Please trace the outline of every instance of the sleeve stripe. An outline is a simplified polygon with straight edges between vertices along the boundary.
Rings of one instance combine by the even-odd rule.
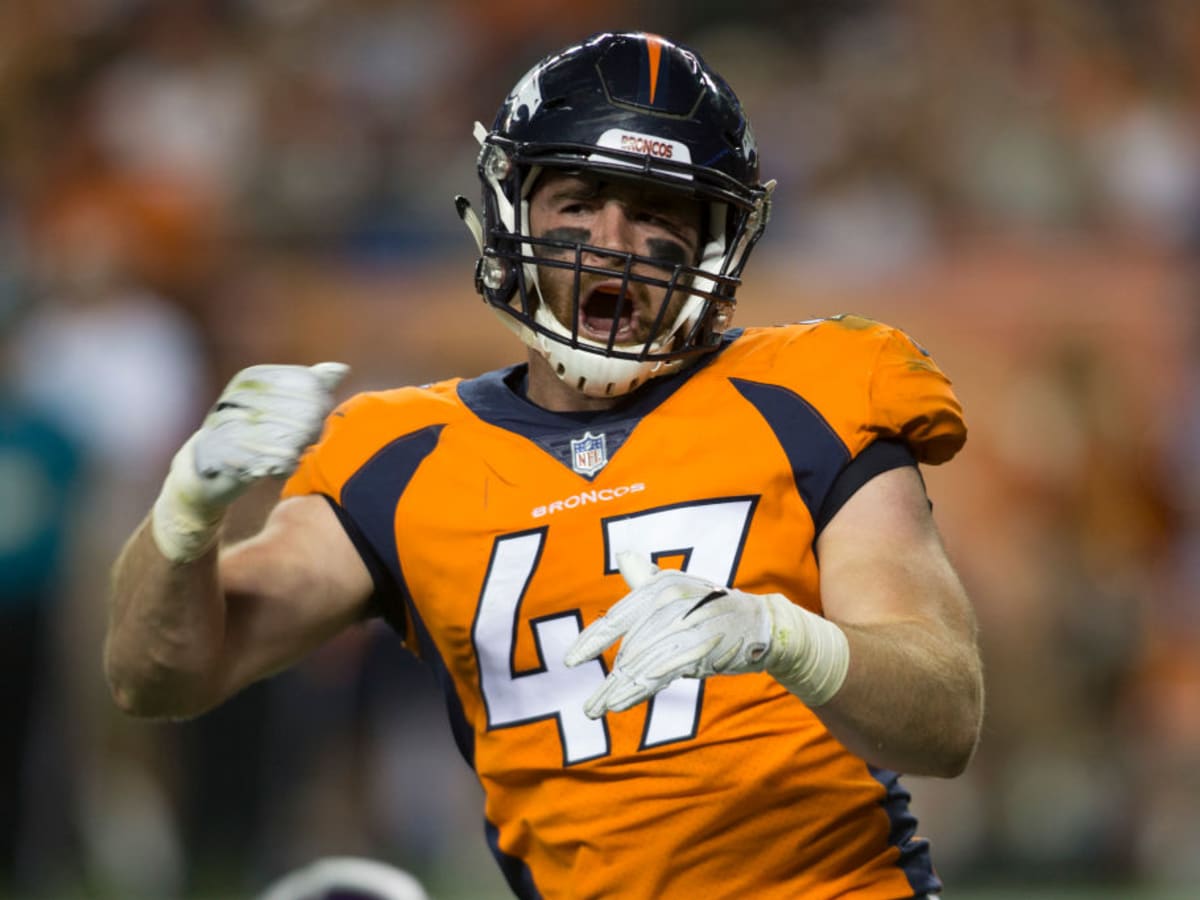
[[[901,440],[879,439],[866,447],[842,469],[825,497],[815,521],[817,536],[851,496],[870,480],[886,471],[905,466],[916,466],[917,462],[909,446]]]
[[[371,599],[368,616],[380,616],[402,636],[405,632],[405,618],[403,597],[396,589],[394,581],[376,550],[350,514],[328,494],[320,494],[328,503],[369,571],[374,585],[374,593]]]

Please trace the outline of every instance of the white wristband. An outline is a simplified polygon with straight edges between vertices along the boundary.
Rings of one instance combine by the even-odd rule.
[[[193,435],[180,449],[173,459],[169,473],[154,504],[151,515],[151,531],[158,549],[169,560],[176,563],[190,562],[202,556],[217,542],[223,517],[232,496],[213,502],[211,489],[202,483],[194,462],[194,444],[198,435]]]
[[[793,603],[779,593],[764,596],[772,617],[771,645],[766,658],[766,670],[785,687],[810,707],[820,706],[832,699],[844,682],[849,667],[849,644],[844,632],[836,624]]]

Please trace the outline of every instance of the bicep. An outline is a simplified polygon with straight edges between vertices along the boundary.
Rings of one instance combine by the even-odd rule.
[[[902,466],[875,476],[850,497],[824,528],[817,543],[824,614],[831,620],[844,624],[867,625],[905,622],[924,625],[967,640],[974,640],[974,617],[965,591],[948,558],[933,519],[920,474],[914,466]]]
[[[283,500],[271,513],[260,533],[223,551],[220,562],[221,583],[226,598],[225,659],[223,669],[229,693],[283,669],[364,616],[374,585],[366,566],[325,498],[312,495]]]

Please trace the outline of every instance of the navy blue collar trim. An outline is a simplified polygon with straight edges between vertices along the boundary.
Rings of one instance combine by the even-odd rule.
[[[528,400],[523,394],[529,365],[524,363],[493,371],[459,383],[457,390],[461,401],[483,421],[527,438],[590,482],[600,470],[587,474],[572,466],[575,459],[571,443],[592,434],[604,435],[606,458],[610,460],[643,417],[654,411],[697,372],[709,365],[742,334],[741,329],[734,329],[724,334],[721,346],[679,374],[654,379],[610,409],[588,412],[559,413],[546,410]]]
[[[723,335],[721,346],[681,373],[655,378],[610,409],[585,412],[553,412],[544,409],[524,397],[528,374],[528,363],[522,363],[486,373],[477,378],[461,381],[456,390],[464,404],[482,419],[496,426],[531,437],[553,431],[576,430],[581,426],[600,427],[643,417],[663,403],[693,375],[710,364],[742,334],[742,329],[732,329]]]

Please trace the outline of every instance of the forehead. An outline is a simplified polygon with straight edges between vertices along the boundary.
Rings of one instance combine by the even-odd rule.
[[[552,201],[556,198],[567,198],[575,196],[610,197],[626,202],[633,202],[661,209],[668,209],[699,214],[701,202],[696,198],[669,188],[632,179],[625,179],[605,173],[596,173],[548,169],[540,175],[534,189],[532,199]]]

